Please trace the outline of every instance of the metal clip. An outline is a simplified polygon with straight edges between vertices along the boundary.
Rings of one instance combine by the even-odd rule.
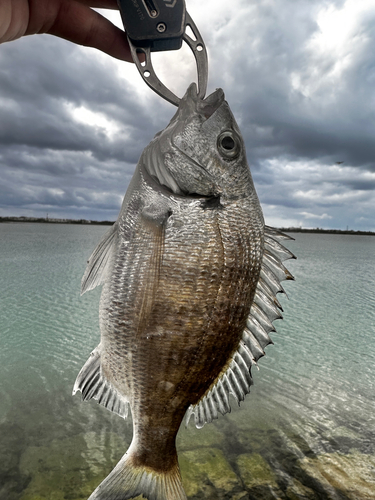
[[[133,60],[137,67],[143,79],[149,87],[153,89],[156,93],[171,103],[177,106],[179,105],[180,99],[161,82],[155,72],[151,60],[151,46],[145,47],[136,46],[128,36],[128,40]],[[206,93],[208,77],[208,61],[206,48],[203,40],[195,24],[188,13],[186,11],[185,20],[185,30],[181,38],[187,43],[193,53],[197,64],[198,84],[198,96],[203,99]],[[146,60],[142,63],[137,55],[143,53]],[[186,33],[187,26],[191,29],[194,39]]]

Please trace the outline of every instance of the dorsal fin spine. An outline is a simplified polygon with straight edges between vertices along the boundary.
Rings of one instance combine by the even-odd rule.
[[[258,304],[253,303],[248,320],[249,322],[251,317],[257,320],[258,322],[267,333],[274,332],[276,331],[273,324],[272,323],[262,310],[256,305]],[[251,329],[251,328],[248,324],[248,328]]]
[[[264,348],[268,345],[273,343],[268,334],[274,331],[273,321],[283,318],[280,312],[283,308],[275,296],[279,293],[286,293],[279,281],[294,279],[290,272],[282,265],[282,260],[296,258],[293,254],[281,244],[279,240],[293,240],[293,238],[265,225],[264,249],[259,281],[243,334],[236,350],[229,359],[225,368],[218,376],[216,380],[199,402],[187,410],[187,424],[190,417],[194,412],[196,426],[200,427],[218,417],[218,412],[223,414],[231,411],[228,395],[232,394],[238,404],[242,401],[253,383],[251,375],[251,367],[257,364],[258,359],[265,355]]]
[[[276,275],[271,271],[265,263],[263,263],[262,266],[260,275],[260,279],[262,279],[269,287],[273,292],[275,294],[280,293],[284,293],[285,295],[285,291]]]
[[[283,311],[283,309],[275,294],[268,285],[262,278],[259,278],[258,286],[259,290],[263,292],[264,295],[271,299],[274,304],[279,310]]]
[[[253,334],[256,338],[262,349],[263,349],[268,345],[273,343],[268,334],[260,324],[255,317],[251,316],[250,315],[247,321],[247,329],[249,329]]]
[[[263,310],[266,315],[272,322],[277,319],[282,319],[282,316],[279,310],[264,293],[259,290],[257,290],[257,291],[254,298],[254,302]]]

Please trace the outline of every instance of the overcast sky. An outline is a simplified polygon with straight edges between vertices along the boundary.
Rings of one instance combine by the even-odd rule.
[[[375,230],[375,0],[230,0],[186,0],[187,6],[207,45],[209,57],[209,92],[221,86],[243,133],[250,167],[268,225]],[[132,64],[115,60],[93,49],[83,48],[49,35],[36,35],[0,45],[0,216],[15,215],[115,220],[123,197],[141,152],[157,132],[165,127],[176,108],[160,98],[147,87]],[[188,47],[176,52],[156,55],[153,59],[159,76],[181,96],[195,76],[193,57]],[[115,12],[107,15],[120,26],[121,21]]]

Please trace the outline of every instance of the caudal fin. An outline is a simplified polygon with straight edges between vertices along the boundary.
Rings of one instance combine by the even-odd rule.
[[[88,500],[127,500],[142,495],[149,500],[187,500],[182,484],[178,464],[172,469],[165,473],[152,470],[148,468],[133,465],[131,454],[128,450],[113,470],[91,495]]]

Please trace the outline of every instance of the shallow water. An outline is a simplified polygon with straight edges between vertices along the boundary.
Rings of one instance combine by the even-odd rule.
[[[296,241],[287,245],[299,258],[286,264],[297,279],[284,285],[290,299],[281,296],[285,319],[275,323],[279,332],[272,335],[275,345],[267,348],[267,355],[259,361],[260,370],[253,370],[254,386],[242,406],[199,431],[192,424],[179,432],[178,447],[184,484],[190,500],[201,499],[375,499],[375,296],[375,238],[370,236],[295,234]],[[80,281],[88,257],[106,228],[101,226],[34,224],[0,224],[0,458],[0,500],[84,500],[119,460],[131,439],[131,423],[113,415],[95,403],[82,403],[79,395],[72,397],[71,392],[76,375],[99,339],[98,316],[99,289],[79,297]]]

